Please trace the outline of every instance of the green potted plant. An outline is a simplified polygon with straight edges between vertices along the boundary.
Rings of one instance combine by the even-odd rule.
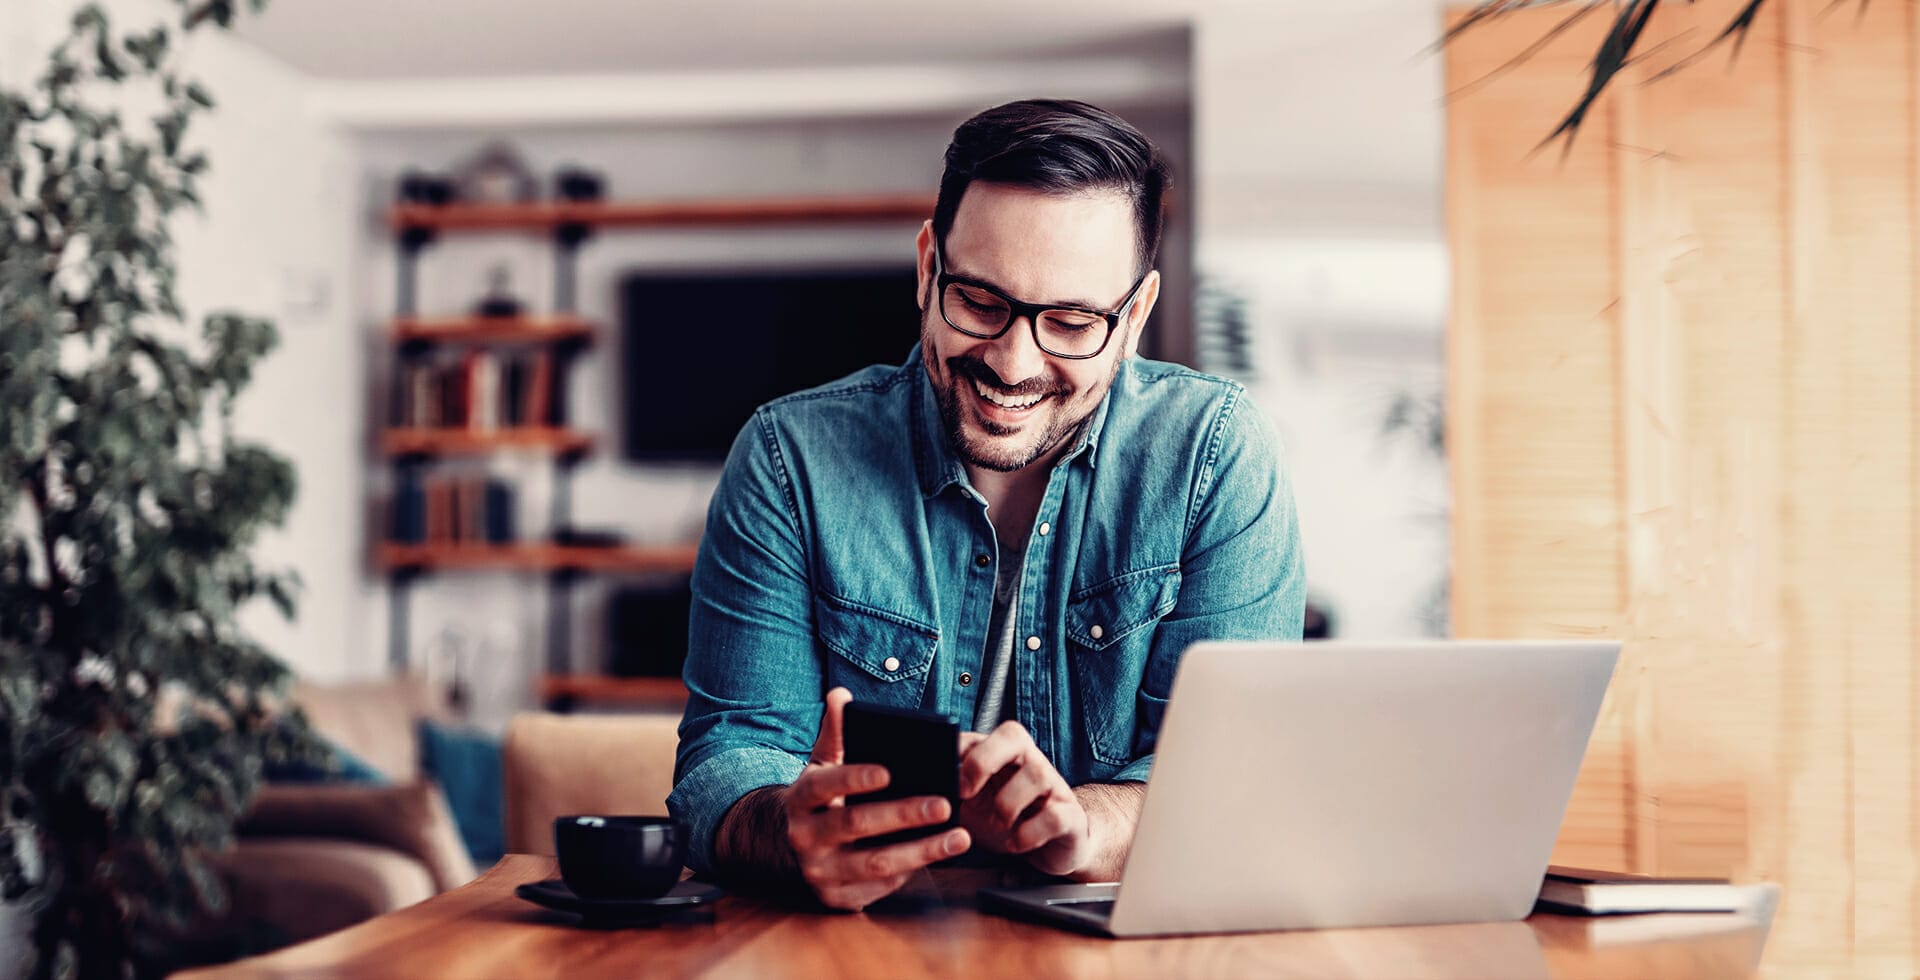
[[[198,202],[196,186],[209,161],[185,140],[190,121],[213,105],[208,92],[182,74],[171,40],[180,32],[232,24],[235,0],[177,0],[178,23],[117,32],[98,5],[82,8],[28,92],[0,90],[0,902],[26,920],[27,962],[9,965],[35,976],[119,977],[162,970],[179,930],[225,900],[206,856],[227,844],[270,756],[314,756],[304,725],[276,707],[288,670],[238,628],[235,612],[262,595],[292,617],[297,577],[256,568],[248,553],[259,529],[282,522],[296,493],[295,474],[288,460],[231,435],[233,402],[277,337],[270,322],[231,313],[209,314],[194,335],[177,300],[169,216]]]

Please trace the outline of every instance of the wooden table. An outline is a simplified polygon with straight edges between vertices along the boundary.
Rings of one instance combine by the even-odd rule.
[[[1663,915],[1601,920],[1538,914],[1523,922],[1375,929],[1311,931],[1120,941],[1085,936],[979,913],[971,900],[980,872],[923,874],[895,906],[852,915],[805,912],[762,899],[730,896],[718,903],[709,922],[612,931],[578,929],[571,917],[533,906],[513,896],[515,885],[558,876],[553,858],[511,854],[470,885],[337,933],[236,964],[177,975],[177,980],[230,980],[249,976],[454,978],[664,976],[759,977],[1128,977],[1207,976],[1236,977],[1735,977],[1753,973],[1769,922],[1738,915]]]

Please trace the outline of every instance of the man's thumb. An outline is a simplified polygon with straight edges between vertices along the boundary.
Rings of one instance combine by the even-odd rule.
[[[842,722],[844,707],[853,700],[850,691],[843,687],[836,687],[827,692],[825,699],[825,708],[819,732],[810,757],[810,762],[836,765],[842,763],[844,756],[844,745],[842,735]]]

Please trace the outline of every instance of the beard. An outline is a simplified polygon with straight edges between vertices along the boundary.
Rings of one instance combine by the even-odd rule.
[[[923,366],[935,388],[936,401],[951,448],[967,465],[989,471],[1006,473],[1021,470],[1045,456],[1078,433],[1098,406],[1098,398],[1082,412],[1074,413],[1068,399],[1074,395],[1070,388],[1048,377],[1036,377],[1008,386],[984,360],[969,353],[947,357],[943,363],[946,370],[945,384],[940,384],[929,329],[947,329],[945,325],[928,322],[923,323],[922,352]],[[1012,427],[983,417],[972,407],[978,396],[969,390],[976,382],[1003,396],[1014,399],[1042,396],[1042,401],[1031,410],[1033,415]],[[1109,376],[1097,391],[1103,395],[1117,375],[1121,361],[1116,358]],[[929,310],[930,317],[938,317],[938,312]]]

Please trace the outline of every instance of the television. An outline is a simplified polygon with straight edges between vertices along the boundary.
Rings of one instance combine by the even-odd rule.
[[[867,268],[633,273],[621,278],[623,446],[626,459],[645,462],[714,461],[723,460],[738,432],[759,405],[786,394],[831,381],[873,364],[899,365],[918,338],[915,267],[906,264]]]

